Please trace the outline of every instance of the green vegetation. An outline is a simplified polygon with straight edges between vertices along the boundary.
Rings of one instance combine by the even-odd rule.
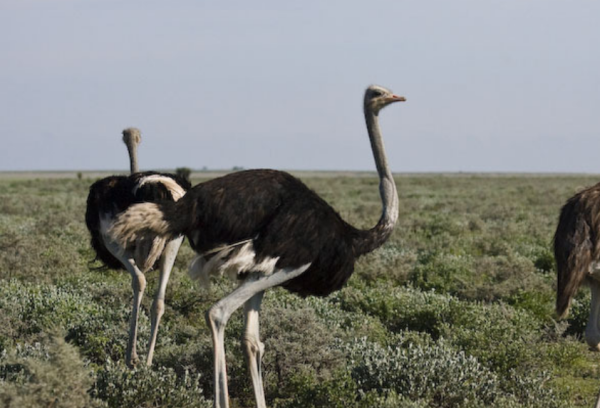
[[[186,167],[179,167],[181,168],[176,168],[175,173],[178,176],[188,181],[190,181],[190,178],[192,171],[190,168]]]
[[[318,407],[362,408],[379,407],[590,407],[600,386],[600,355],[589,352],[581,338],[586,323],[590,297],[585,289],[579,293],[567,322],[555,322],[553,314],[555,271],[550,244],[561,204],[578,189],[595,183],[597,178],[580,176],[484,176],[479,175],[399,175],[400,219],[394,235],[381,249],[361,259],[347,287],[329,297],[301,299],[280,289],[267,292],[261,317],[261,330],[266,349],[263,371],[268,406],[281,408]],[[159,334],[154,367],[129,370],[123,365],[131,298],[130,277],[124,272],[102,269],[94,260],[84,222],[85,201],[91,180],[75,179],[0,180],[0,407],[212,407],[212,347],[203,312],[233,287],[229,281],[216,281],[207,293],[188,280],[185,269],[194,252],[184,243],[168,286],[166,310]],[[335,176],[308,178],[304,180],[336,208],[349,223],[365,228],[375,224],[381,211],[376,178]],[[242,320],[238,312],[228,324],[226,342],[232,408],[253,407],[253,395],[240,343]],[[152,270],[141,316],[138,349],[143,358],[149,335],[149,310],[158,275]]]

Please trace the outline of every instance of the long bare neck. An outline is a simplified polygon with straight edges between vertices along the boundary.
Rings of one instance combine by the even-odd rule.
[[[365,106],[365,119],[377,170],[380,180],[379,186],[382,203],[382,214],[377,224],[372,228],[368,230],[360,232],[359,237],[355,242],[355,249],[358,254],[362,254],[370,252],[382,245],[390,236],[397,221],[398,217],[398,198],[395,183],[391,172],[389,168],[379,125],[378,116],[367,106]]]
[[[126,144],[129,154],[130,164],[130,173],[133,174],[139,172],[139,170],[137,160],[137,143],[131,141],[127,143]]]

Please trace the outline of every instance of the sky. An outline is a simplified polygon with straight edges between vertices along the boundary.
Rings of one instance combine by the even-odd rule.
[[[287,2],[279,0],[228,1],[180,0],[0,0],[0,171],[41,170],[128,170],[127,152],[121,140],[121,130],[132,125],[142,130],[139,158],[141,170],[189,167],[193,169],[272,168],[287,170],[375,170],[361,107],[364,90],[369,84],[380,84],[407,98],[407,102],[391,105],[379,114],[390,166],[394,172],[543,172],[600,173],[600,2],[593,0],[346,0]]]

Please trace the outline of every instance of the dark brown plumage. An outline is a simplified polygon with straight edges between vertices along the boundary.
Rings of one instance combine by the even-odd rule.
[[[358,230],[344,221],[335,210],[301,181],[287,173],[273,170],[250,170],[234,173],[197,185],[176,203],[162,203],[158,205],[169,227],[168,236],[173,237],[183,234],[187,236],[193,249],[200,255],[218,246],[228,245],[252,238],[257,264],[268,258],[277,258],[276,269],[295,268],[310,263],[311,267],[299,277],[283,283],[283,287],[302,296],[314,295],[325,296],[342,287],[353,273],[355,260],[358,256],[371,250],[363,244],[370,243],[370,232]],[[236,256],[234,251],[229,257]]]
[[[567,314],[573,298],[581,286],[585,283],[589,286],[591,293],[591,298],[588,322],[585,331],[585,339],[591,351],[600,351],[600,204],[600,183],[581,191],[569,199],[562,208],[554,238],[554,249],[557,266],[557,288],[556,311],[559,318],[564,318]],[[600,393],[595,402],[595,408],[600,408]]]
[[[559,221],[554,237],[554,250],[557,267],[557,288],[556,309],[557,315],[561,318],[566,316],[573,297],[579,288],[587,280],[592,262],[600,259],[600,183],[581,191],[569,199],[563,207],[560,214]]]

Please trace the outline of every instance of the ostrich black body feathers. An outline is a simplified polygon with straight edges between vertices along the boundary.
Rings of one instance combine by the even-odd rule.
[[[113,218],[134,204],[146,202],[175,202],[170,190],[163,184],[159,182],[139,184],[143,179],[152,176],[160,176],[170,178],[185,190],[189,189],[192,185],[186,180],[173,174],[153,172],[142,172],[126,176],[110,176],[97,181],[90,187],[88,198],[85,218],[87,227],[91,235],[91,245],[96,253],[96,259],[101,261],[105,266],[115,269],[125,269],[122,263],[109,252],[104,243],[101,233],[100,218],[105,217]]]
[[[257,264],[268,258],[278,258],[275,268],[295,268],[310,263],[308,270],[298,277],[284,283],[283,287],[302,296],[312,295],[325,296],[342,287],[352,274],[356,257],[362,252],[355,245],[364,232],[356,229],[344,221],[335,210],[301,181],[287,173],[273,170],[249,170],[231,174],[197,185],[176,203],[161,203],[159,207],[172,235],[186,234],[195,252],[202,254],[220,246],[229,245],[252,238]]]

